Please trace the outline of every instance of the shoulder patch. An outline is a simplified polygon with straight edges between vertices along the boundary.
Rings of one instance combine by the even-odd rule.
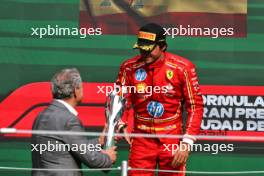
[[[169,62],[167,61],[165,64],[170,67],[175,68],[177,68],[177,65],[175,63]]]

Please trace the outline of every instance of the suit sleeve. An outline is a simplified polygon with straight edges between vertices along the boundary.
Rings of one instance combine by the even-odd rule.
[[[196,139],[193,135],[198,135],[200,130],[200,127],[203,115],[203,101],[202,96],[200,92],[200,90],[197,73],[196,72],[194,64],[190,63],[182,72],[183,90],[182,89],[183,92],[185,103],[186,108],[188,116],[187,115],[186,132],[183,137],[183,142],[189,143],[191,146],[193,143]]]
[[[80,148],[80,145],[87,145],[87,146],[92,144],[94,146],[94,150],[89,149],[88,151],[88,148],[84,154],[83,152],[78,150],[71,151],[72,154],[86,165],[89,167],[94,168],[107,168],[112,166],[112,162],[109,156],[100,152],[100,145],[98,139],[93,139],[89,140],[84,136],[66,135],[64,136],[63,137],[64,141],[66,144],[70,144],[71,147],[78,145],[78,148]],[[78,118],[78,117],[73,116],[71,119],[66,122],[66,129],[64,130],[75,132],[85,132],[85,131]]]
[[[121,119],[118,124],[118,128],[120,128],[127,125],[128,121],[129,117],[130,119],[132,115],[133,117],[133,111],[131,107],[132,107],[132,99],[131,92],[128,92],[126,88],[126,87],[130,85],[129,80],[129,74],[127,70],[126,71],[125,67],[126,69],[125,64],[124,62],[120,67],[119,74],[118,72],[118,77],[116,81],[116,86],[120,88],[119,89],[121,93],[121,95],[125,97],[126,101],[126,105]]]

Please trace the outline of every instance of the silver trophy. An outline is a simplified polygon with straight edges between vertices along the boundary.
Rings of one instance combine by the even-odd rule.
[[[114,91],[110,93],[111,94],[107,97],[106,106],[106,111],[105,109],[106,114],[107,128],[107,132],[106,130],[107,136],[105,145],[105,149],[108,149],[115,145],[114,140],[114,133],[116,126],[122,115],[124,110],[125,104],[125,98],[122,97],[117,94],[116,91]]]

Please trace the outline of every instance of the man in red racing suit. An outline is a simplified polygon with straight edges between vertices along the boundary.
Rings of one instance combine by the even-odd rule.
[[[135,47],[139,49],[141,54],[126,61],[121,65],[116,85],[126,87],[126,92],[124,95],[127,100],[126,109],[122,118],[119,124],[120,128],[125,127],[129,114],[129,109],[133,108],[134,127],[132,132],[136,133],[157,134],[183,135],[183,139],[177,138],[152,138],[136,137],[132,139],[129,161],[129,166],[132,168],[155,169],[157,165],[160,170],[172,170],[179,171],[179,173],[174,173],[159,172],[159,175],[184,175],[186,161],[189,153],[188,149],[196,139],[193,135],[199,134],[203,111],[203,103],[197,76],[195,69],[195,65],[185,58],[175,55],[165,51],[167,46],[164,35],[159,35],[160,31],[163,32],[163,28],[158,25],[151,23],[141,28],[138,41]],[[137,175],[144,176],[154,175],[154,172],[146,171],[141,171],[131,170],[128,175]],[[182,129],[183,123],[182,115],[184,103],[188,116],[185,130]],[[147,39],[152,39],[153,45],[144,43]],[[146,58],[154,56],[150,63]],[[154,40],[151,34],[155,34],[156,39]],[[180,145],[184,150],[179,150]],[[155,59],[155,54],[158,56]]]

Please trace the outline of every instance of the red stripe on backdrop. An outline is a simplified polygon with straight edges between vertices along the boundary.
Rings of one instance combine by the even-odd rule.
[[[35,107],[24,116],[23,118],[19,119],[25,112],[32,107],[42,103],[48,103],[52,101],[52,98],[50,90],[50,82],[39,82],[25,85],[12,92],[7,98],[0,103],[0,128],[10,127],[10,125],[17,121],[13,127],[19,129],[31,129],[34,120],[39,112],[45,108],[46,106]],[[76,108],[79,113],[79,116],[82,122],[86,127],[91,126],[102,126],[105,124],[104,107],[103,105],[105,101],[106,97],[107,90],[110,92],[113,87],[113,83],[84,83],[84,96],[83,103],[90,105],[80,106]],[[203,94],[222,95],[243,95],[260,96],[264,96],[264,86],[236,86],[214,85],[202,85],[201,88]],[[251,135],[255,136],[260,134],[263,135],[264,134],[259,132],[229,131],[221,132],[203,131],[202,133],[206,134],[225,135]]]
[[[0,126],[1,128],[6,127],[8,127],[21,116],[25,112],[33,106],[34,106],[41,103],[48,103],[51,101],[52,97],[51,93],[50,84],[47,82],[40,82],[36,83],[33,83],[25,85],[15,90],[7,97],[1,102],[0,107]]]
[[[189,24],[193,28],[234,28],[234,35],[228,37],[247,37],[247,14],[227,14],[211,13],[189,12],[170,12],[172,13],[167,13],[155,16],[149,17],[141,17],[147,22],[155,22],[160,24],[166,27],[179,27],[179,25],[183,25],[183,27],[187,28]],[[91,17],[84,11],[80,11],[80,28],[98,27],[102,28],[103,34],[136,34],[139,27],[137,20],[125,13],[121,14],[116,14],[99,16],[95,16]],[[93,25],[93,22],[96,22],[96,26]]]
[[[34,111],[35,109],[39,109],[39,111],[44,108],[39,108],[37,105],[45,103],[49,103],[52,101],[52,97],[51,90],[49,82],[36,82],[38,83],[33,83],[25,85],[19,88],[14,91],[0,103],[0,128],[4,128],[8,127],[28,110],[34,108],[22,119],[23,121],[27,118],[32,118],[30,114],[38,115]],[[106,97],[106,90],[110,91],[109,87],[110,88],[114,87],[112,83],[104,84],[106,83],[84,83],[83,85],[84,93],[84,97],[82,103],[104,104]],[[97,115],[97,110],[92,109],[88,108],[86,111],[91,112],[87,114],[93,113]],[[28,125],[28,123],[24,123],[27,129],[31,128],[32,124]],[[78,106],[77,109],[82,109],[82,107]],[[104,91],[105,93],[101,92]],[[42,107],[44,106],[39,106]]]

